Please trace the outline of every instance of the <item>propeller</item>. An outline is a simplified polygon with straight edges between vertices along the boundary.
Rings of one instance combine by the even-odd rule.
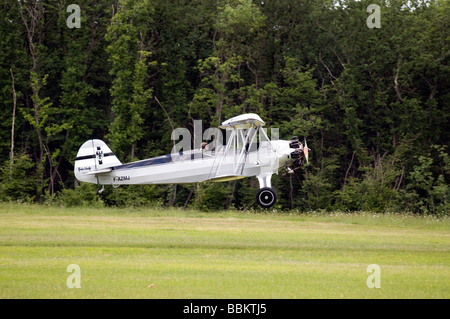
[[[309,149],[307,145],[306,138],[304,138],[304,145],[303,152],[305,156],[306,162],[309,163],[308,158],[308,154],[310,149]]]

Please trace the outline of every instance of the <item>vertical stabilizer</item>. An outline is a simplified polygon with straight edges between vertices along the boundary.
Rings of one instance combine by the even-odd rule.
[[[77,154],[74,171],[77,180],[86,182],[97,183],[95,172],[104,170],[116,166],[121,165],[121,163],[108,146],[102,141],[98,139],[93,139],[85,142],[80,148]]]

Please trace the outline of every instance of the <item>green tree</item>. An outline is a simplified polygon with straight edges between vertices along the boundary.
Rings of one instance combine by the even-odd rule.
[[[106,39],[110,43],[107,49],[112,66],[110,73],[113,77],[111,89],[112,103],[112,111],[114,118],[112,122],[109,137],[113,148],[121,158],[134,159],[136,143],[143,137],[143,114],[153,89],[147,85],[149,67],[155,64],[147,60],[151,57],[150,47],[146,38],[147,30],[143,27],[150,24],[149,19],[152,15],[151,1],[122,1],[118,7],[108,31]]]

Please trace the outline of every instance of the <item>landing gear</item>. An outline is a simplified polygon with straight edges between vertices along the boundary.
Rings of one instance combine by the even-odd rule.
[[[104,189],[104,185],[102,185],[102,188],[97,190],[97,194],[100,195],[102,194],[105,188]]]
[[[269,208],[273,206],[276,202],[277,198],[277,193],[275,189],[271,187],[262,187],[257,193],[256,200],[259,205],[264,208]]]
[[[273,206],[276,202],[277,198],[277,193],[275,189],[271,187],[271,178],[272,174],[273,173],[269,172],[267,173],[261,174],[257,176],[259,183],[260,188],[257,193],[256,199],[258,204],[263,208],[269,208]]]

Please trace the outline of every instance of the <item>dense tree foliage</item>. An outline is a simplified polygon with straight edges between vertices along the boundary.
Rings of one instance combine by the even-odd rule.
[[[105,140],[123,162],[169,153],[173,146],[171,131],[182,126],[193,132],[194,120],[203,120],[203,129],[216,126],[229,117],[248,112],[258,113],[270,126],[279,128],[282,140],[295,135],[306,138],[312,151],[310,163],[291,175],[279,174],[271,179],[279,194],[278,208],[306,210],[339,210],[404,211],[441,214],[450,212],[450,104],[450,2],[443,0],[361,0],[266,0],[262,1],[240,0],[114,0],[74,0],[80,9],[80,25],[70,29],[70,2],[63,0],[34,1],[4,0],[0,3],[0,124],[0,200],[10,200],[117,206],[142,205],[193,207],[207,210],[256,207],[254,196],[259,185],[255,178],[216,184],[131,186],[107,190],[101,199],[88,194],[95,193],[95,186],[77,184],[73,174],[73,163],[79,147],[86,139],[97,138]],[[371,3],[380,6],[380,27],[369,27]]]

